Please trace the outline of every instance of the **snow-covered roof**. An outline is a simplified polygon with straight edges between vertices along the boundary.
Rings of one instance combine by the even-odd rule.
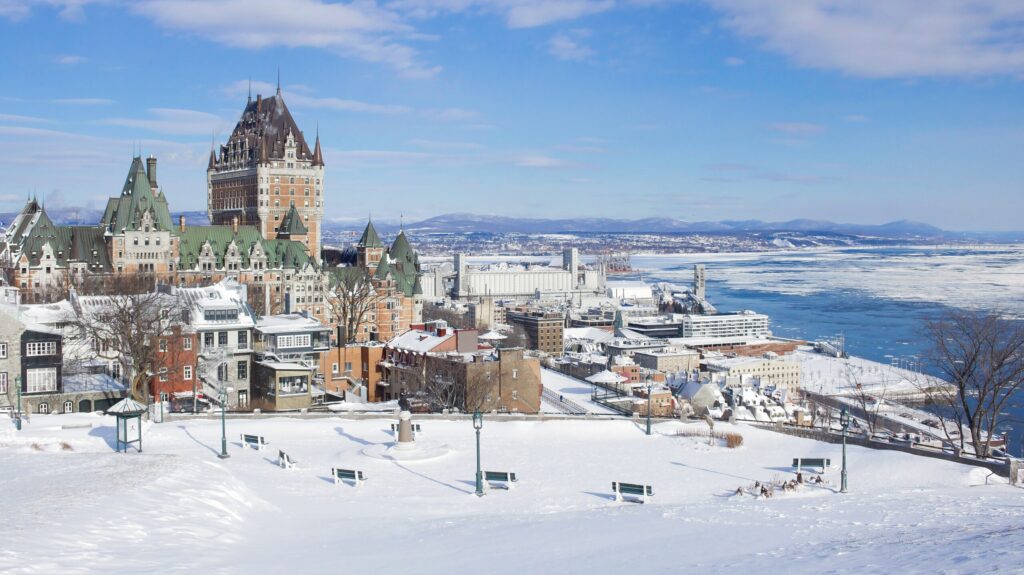
[[[389,347],[411,351],[424,353],[432,351],[442,344],[455,337],[455,332],[450,332],[443,336],[439,336],[431,332],[416,330],[410,330],[394,338],[387,343]]]
[[[130,397],[126,397],[106,410],[106,414],[115,415],[135,415],[147,412],[147,406],[136,401]]]
[[[73,375],[65,375],[62,380],[64,393],[111,392],[119,393],[127,391],[127,386],[106,374],[75,374]]]
[[[610,331],[592,327],[583,327],[579,328],[565,328],[563,332],[565,340],[575,339],[580,340],[588,340],[597,343],[604,343],[613,339],[615,334]]]
[[[627,378],[608,370],[604,370],[586,378],[586,381],[593,383],[610,384],[620,383],[627,380]]]
[[[320,322],[315,319],[299,313],[266,316],[257,321],[256,328],[261,332],[268,334],[272,334],[327,329]]]

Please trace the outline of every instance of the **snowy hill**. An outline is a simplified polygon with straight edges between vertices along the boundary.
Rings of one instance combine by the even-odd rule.
[[[366,456],[363,451],[391,441],[390,419],[280,418],[228,420],[231,459],[219,461],[219,420],[172,421],[147,427],[143,453],[114,454],[112,418],[89,415],[37,416],[22,434],[0,433],[0,488],[4,504],[4,542],[0,549],[0,572],[7,573],[340,573],[848,573],[980,573],[1019,567],[1024,557],[1018,538],[1024,511],[1021,490],[1004,484],[985,485],[985,470],[893,452],[850,448],[850,494],[837,494],[838,468],[824,474],[832,486],[803,488],[768,499],[733,494],[738,486],[793,477],[788,466],[793,457],[840,457],[839,447],[741,426],[716,425],[743,434],[745,442],[739,449],[705,445],[705,439],[676,436],[679,429],[706,430],[704,424],[660,423],[650,438],[630,421],[507,421],[486,417],[482,432],[484,469],[515,471],[521,480],[513,491],[493,490],[478,500],[473,494],[474,434],[469,422],[422,418],[421,443],[449,447],[449,454],[426,461],[393,462]],[[611,481],[649,482],[656,492],[649,505],[612,501]],[[332,465],[360,469],[368,476],[364,486],[334,485],[329,476]],[[271,445],[263,452],[239,447],[242,432],[263,434]],[[299,468],[286,472],[275,465],[277,449],[289,451]],[[61,430],[59,425],[84,423],[96,427]]]

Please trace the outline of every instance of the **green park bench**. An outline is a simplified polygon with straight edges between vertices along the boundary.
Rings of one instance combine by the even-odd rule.
[[[637,484],[618,482],[613,482],[612,485],[613,492],[615,493],[615,500],[619,502],[623,501],[623,495],[640,496],[640,503],[646,503],[648,497],[653,496],[653,487],[649,485]]]
[[[488,488],[490,482],[501,483],[506,489],[511,490],[517,481],[515,472],[484,471],[484,489]]]
[[[259,435],[241,434],[241,439],[244,444],[260,451],[267,445],[267,443],[264,437]]]
[[[365,477],[362,471],[356,470],[337,468],[332,468],[332,476],[336,485],[337,484],[346,481],[351,481],[356,486],[360,486],[365,479]]]
[[[280,449],[279,452],[278,465],[285,469],[292,469],[295,467],[296,461],[290,457],[287,453]]]
[[[794,458],[793,461],[792,466],[796,468],[798,473],[803,470],[801,469],[805,467],[816,468],[820,468],[823,474],[831,464],[830,458]]]

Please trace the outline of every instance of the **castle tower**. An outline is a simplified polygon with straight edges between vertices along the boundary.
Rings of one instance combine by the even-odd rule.
[[[370,220],[356,246],[357,252],[357,266],[367,268],[373,274],[384,255],[384,247],[377,232],[374,227]]]
[[[267,98],[257,95],[254,100],[250,97],[228,141],[211,152],[207,173],[208,185],[208,214],[213,224],[230,224],[236,216],[240,224],[256,226],[266,240],[278,237],[282,225],[287,223],[293,232],[300,225],[308,231],[304,236],[290,238],[304,243],[317,263],[321,258],[321,226],[324,210],[324,163],[318,134],[312,150],[291,115],[279,88],[274,96]],[[292,209],[299,215],[299,222],[289,215]]]

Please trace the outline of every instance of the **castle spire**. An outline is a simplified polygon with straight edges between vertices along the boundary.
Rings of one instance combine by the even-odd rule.
[[[322,167],[324,164],[319,137],[318,123],[317,128],[315,144],[312,162],[312,166],[318,166]]]
[[[276,93],[279,97],[281,94],[280,73],[280,69],[278,66],[277,77],[277,84]]]
[[[251,89],[251,77],[250,75],[248,82],[248,99],[247,104],[251,104],[252,100]]]

